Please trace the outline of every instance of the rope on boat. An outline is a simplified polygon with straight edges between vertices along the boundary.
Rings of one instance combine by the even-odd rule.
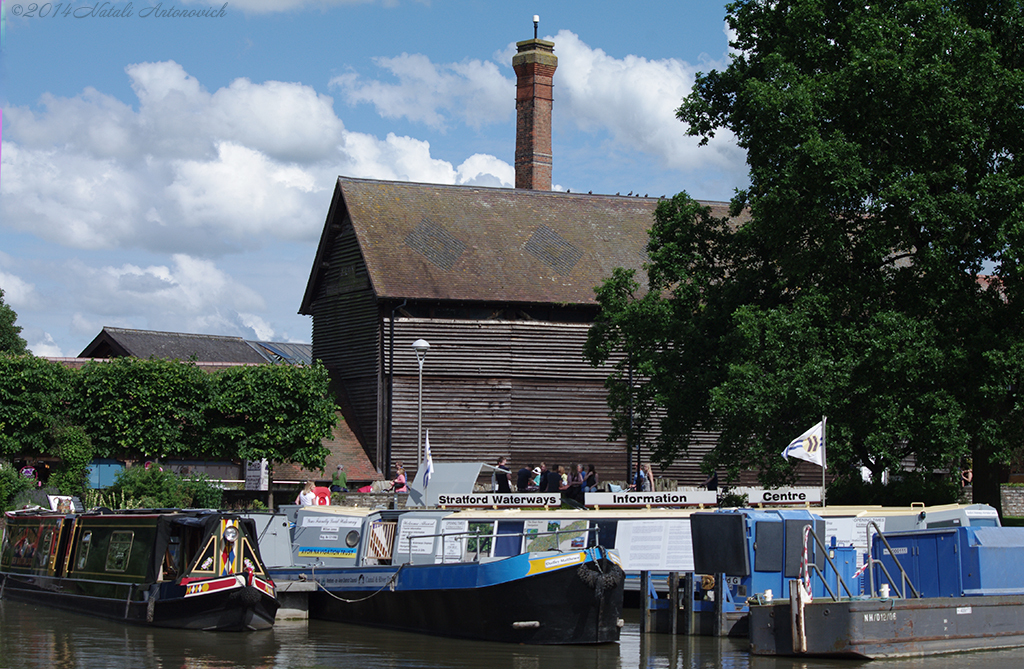
[[[322,589],[325,593],[338,600],[347,603],[356,603],[368,600],[381,592],[386,588],[390,588],[393,592],[397,582],[397,578],[406,565],[402,564],[378,590],[365,597],[357,599],[348,599],[335,594],[329,590],[315,578],[315,565],[312,570],[313,574],[313,581],[319,589]]]

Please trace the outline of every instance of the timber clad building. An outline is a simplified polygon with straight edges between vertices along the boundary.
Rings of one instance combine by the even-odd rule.
[[[639,268],[646,259],[645,249],[657,199],[551,192],[550,148],[551,78],[557,64],[552,43],[537,39],[521,42],[513,62],[518,76],[517,111],[516,190],[338,178],[300,311],[313,317],[313,356],[326,364],[347,423],[379,469],[388,473],[399,460],[416,470],[418,367],[411,343],[420,337],[431,344],[423,368],[423,420],[435,459],[493,461],[508,454],[514,470],[527,463],[594,463],[604,479],[625,477],[625,442],[607,442],[610,425],[604,382],[609,370],[591,368],[583,359],[582,348],[597,308],[593,290],[617,267]],[[700,483],[699,460],[710,444],[702,444],[665,473],[686,483]],[[715,215],[724,215],[728,206],[717,202]]]

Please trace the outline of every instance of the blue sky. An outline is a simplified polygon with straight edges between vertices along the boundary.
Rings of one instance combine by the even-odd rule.
[[[6,26],[0,61],[0,106],[3,122],[0,174],[0,284],[35,354],[74,357],[106,326],[233,335],[262,339],[309,342],[311,322],[297,312],[337,176],[511,187],[515,124],[513,43],[533,36],[532,15],[540,14],[540,36],[554,41],[559,64],[555,77],[553,125],[554,188],[577,191],[670,194],[684,190],[701,199],[724,200],[745,183],[744,155],[725,133],[701,149],[672,114],[698,73],[727,65],[724,7],[716,2],[561,2],[250,0],[224,3],[132,1],[131,16],[98,16],[100,12],[127,14],[129,2],[78,1],[62,4],[3,1]],[[216,17],[156,16],[160,10],[214,10]]]

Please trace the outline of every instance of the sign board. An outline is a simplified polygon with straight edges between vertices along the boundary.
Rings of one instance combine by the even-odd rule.
[[[664,507],[697,506],[701,505],[712,506],[717,503],[717,495],[716,491],[696,490],[682,490],[680,491],[650,492],[635,492],[585,493],[585,504],[589,506],[610,507],[635,507],[658,506]]]
[[[255,461],[246,460],[245,477],[245,490],[264,491],[268,490],[269,477],[268,474],[268,464],[266,459]]]
[[[396,552],[398,556],[405,555],[409,556],[413,554],[428,555],[434,553],[435,536],[437,532],[437,518],[415,518],[410,514],[401,519]]]
[[[621,558],[623,569],[630,571],[694,571],[694,563],[689,519],[619,521],[617,526],[615,548]]]
[[[557,507],[561,505],[561,495],[556,493],[463,493],[461,494],[442,494],[437,496],[437,505],[447,507],[530,507],[553,506]]]
[[[771,489],[738,487],[730,489],[731,493],[747,496],[748,504],[752,506],[769,505],[799,505],[821,503],[821,489],[816,487],[799,487]]]

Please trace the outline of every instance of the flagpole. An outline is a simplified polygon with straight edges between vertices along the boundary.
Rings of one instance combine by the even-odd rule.
[[[823,415],[822,420],[822,442],[821,446],[822,450],[822,507],[826,507],[826,497],[825,474],[827,463],[827,454],[826,450],[827,434],[827,417]]]

